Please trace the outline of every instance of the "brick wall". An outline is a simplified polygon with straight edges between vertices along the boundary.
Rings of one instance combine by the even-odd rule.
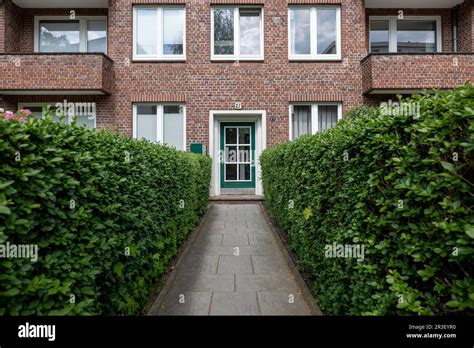
[[[101,54],[49,54],[45,55],[23,54],[18,55],[0,55],[0,84],[4,90],[72,90],[91,91],[111,93],[113,76],[112,73],[112,62],[109,57]]]
[[[389,9],[365,9],[363,0],[118,0],[109,0],[109,9],[77,9],[76,15],[108,15],[108,55],[113,61],[113,66],[102,67],[103,71],[101,83],[112,90],[111,96],[65,96],[70,101],[96,101],[98,105],[97,127],[102,128],[116,128],[128,135],[132,135],[132,104],[138,102],[185,102],[187,109],[187,142],[208,142],[209,110],[232,110],[235,102],[242,102],[242,110],[267,110],[267,145],[271,146],[288,139],[289,124],[288,105],[293,102],[341,101],[345,111],[364,102],[375,103],[381,98],[362,95],[362,84],[372,83],[373,79],[399,85],[410,82],[399,71],[392,75],[389,64],[385,77],[368,75],[367,64],[373,64],[372,59],[360,65],[368,50],[368,19],[370,15],[396,15],[397,11]],[[132,62],[132,4],[161,4],[186,4],[186,41],[187,58],[186,62]],[[214,62],[210,60],[210,8],[211,4],[249,4],[264,5],[264,62]],[[341,4],[342,32],[342,60],[333,62],[288,62],[288,4]],[[17,15],[12,15],[7,31],[4,13],[8,6],[0,6],[0,52],[7,50],[30,54],[34,49],[34,15],[68,16],[70,9],[18,9],[9,4],[9,13],[21,13],[21,18]],[[443,52],[452,51],[451,9],[405,9],[405,15],[438,15],[442,17]],[[64,96],[8,96],[0,100],[0,105],[14,105],[18,102],[55,102],[64,100]],[[428,57],[416,62],[430,65],[428,78],[438,78],[441,85],[453,82],[442,77],[450,68]],[[461,20],[472,24],[472,10],[471,15]],[[472,36],[472,30],[467,30],[464,37]],[[459,75],[459,80],[464,79],[465,75]],[[48,86],[48,77],[43,82]],[[474,42],[463,38],[463,42]],[[5,38],[9,37],[7,45]]]
[[[462,4],[460,6],[458,12],[458,52],[474,52],[474,0],[467,0]]]
[[[20,31],[21,26],[22,10],[17,6],[12,3],[11,0],[5,0],[3,4],[0,5],[0,53],[7,52],[19,52],[20,48],[20,43],[18,39],[18,34]]]
[[[114,61],[115,77],[115,91],[110,100],[115,104],[116,125],[125,133],[132,134],[132,103],[143,100],[152,101],[166,100],[169,96],[177,94],[174,100],[186,103],[187,111],[187,142],[208,142],[209,110],[232,110],[235,102],[242,102],[242,110],[267,110],[267,145],[271,146],[288,139],[289,124],[288,106],[291,101],[303,101],[312,102],[335,99],[343,103],[345,109],[361,104],[360,60],[366,55],[365,37],[358,34],[364,30],[365,22],[363,1],[345,0],[336,2],[342,4],[342,62],[289,62],[287,29],[288,5],[286,1],[233,0],[232,3],[255,3],[264,5],[264,62],[210,62],[210,0],[200,1],[186,0],[187,60],[183,63],[131,63],[129,67],[125,63],[126,58],[132,59],[132,4],[133,0],[117,0],[109,5],[109,41],[114,43],[109,48],[109,54]],[[327,3],[327,1],[305,0],[306,3]],[[227,3],[222,0],[212,0],[212,3]]]
[[[363,93],[369,92],[374,89],[383,90],[389,90],[398,89],[403,90],[431,88],[453,88],[463,84],[467,81],[472,81],[474,77],[474,54],[438,54],[424,55],[402,54],[396,54],[392,55],[372,55],[368,57],[362,62],[363,75]]]
[[[1,0],[0,1],[0,53],[6,52],[5,51],[5,19],[5,4],[1,4]],[[1,108],[1,103],[0,106]]]

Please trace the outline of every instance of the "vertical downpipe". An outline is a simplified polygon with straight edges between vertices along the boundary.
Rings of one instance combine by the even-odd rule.
[[[452,15],[452,48],[453,52],[457,52],[458,50],[458,19],[459,5],[454,6],[451,11]]]

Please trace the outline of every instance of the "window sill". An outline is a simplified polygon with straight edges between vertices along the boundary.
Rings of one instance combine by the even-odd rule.
[[[211,61],[234,61],[232,62],[241,61],[253,61],[251,62],[260,61],[264,62],[264,57],[262,56],[246,57],[226,56],[212,56],[211,54]]]
[[[133,64],[140,63],[186,63],[186,59],[181,58],[178,58],[174,59],[133,59],[132,62]]]
[[[211,63],[264,63],[264,59],[230,59],[225,58],[227,59],[211,59]]]
[[[291,58],[290,56],[289,60],[290,64],[292,62],[331,62],[338,63],[342,62],[342,58],[341,57],[333,58]]]

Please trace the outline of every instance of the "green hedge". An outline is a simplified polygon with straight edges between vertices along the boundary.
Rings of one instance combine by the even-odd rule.
[[[474,218],[473,209],[474,89],[470,84],[452,91],[414,96],[404,102],[420,103],[421,113],[419,118],[408,116],[383,116],[379,109],[364,109],[363,113],[355,110],[334,128],[313,136],[304,136],[292,142],[264,151],[260,159],[262,165],[265,200],[273,215],[288,235],[290,248],[298,254],[302,265],[314,281],[314,294],[322,310],[328,314],[365,315],[381,315],[473,313],[474,304],[473,259]],[[353,258],[337,258],[325,257],[326,245],[364,245],[366,258],[360,262]]]
[[[171,258],[176,255],[179,246],[207,208],[212,163],[208,157],[181,152],[167,147],[106,132],[89,131],[83,128],[59,124],[50,119],[40,120],[32,117],[25,122],[14,119],[0,119],[0,244],[39,245],[39,257],[36,263],[29,259],[11,258],[0,259],[0,314],[16,315],[95,314],[135,314],[141,311]]]

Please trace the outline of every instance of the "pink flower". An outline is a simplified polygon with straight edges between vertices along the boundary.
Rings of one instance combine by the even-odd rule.
[[[9,120],[15,118],[13,115],[14,114],[9,113],[6,113],[4,118],[5,120]]]
[[[23,116],[22,116],[17,119],[22,122],[23,122],[27,120],[27,118]]]
[[[31,115],[32,113],[30,110],[26,109],[22,109],[20,112],[24,115]]]

